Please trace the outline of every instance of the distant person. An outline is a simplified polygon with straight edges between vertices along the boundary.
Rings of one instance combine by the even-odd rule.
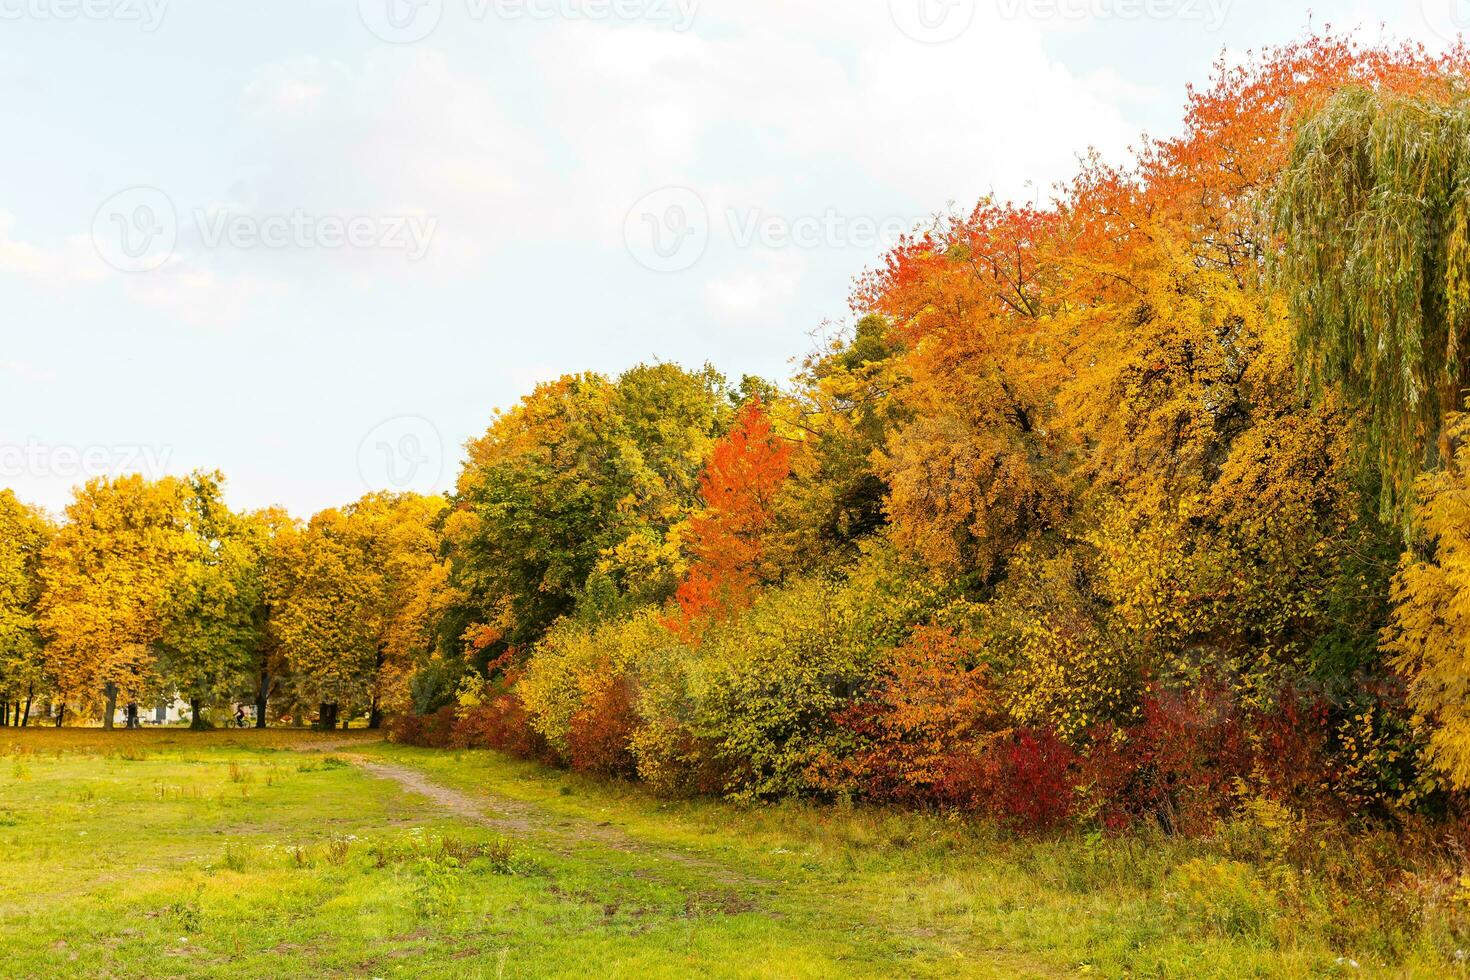
[[[237,709],[235,715],[235,719],[237,728],[245,728],[245,714],[243,706],[237,705]]]

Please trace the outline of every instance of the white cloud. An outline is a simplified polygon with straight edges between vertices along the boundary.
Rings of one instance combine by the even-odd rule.
[[[123,283],[126,294],[144,307],[164,314],[188,326],[201,329],[231,329],[263,315],[267,301],[280,297],[286,290],[282,284],[248,275],[220,275],[211,269],[181,261],[175,261],[156,271],[127,277]]]
[[[55,372],[30,363],[9,359],[0,359],[0,371],[27,382],[38,384],[46,384],[55,380]]]
[[[710,278],[703,285],[703,298],[706,311],[718,322],[731,325],[748,324],[760,318],[773,319],[799,288],[806,263],[799,257],[790,253],[768,254],[728,275]]]
[[[15,275],[50,292],[63,294],[78,286],[88,285],[105,278],[107,271],[86,236],[73,234],[65,237],[59,247],[47,248],[17,239],[12,235],[16,220],[13,214],[0,210],[0,271]]]

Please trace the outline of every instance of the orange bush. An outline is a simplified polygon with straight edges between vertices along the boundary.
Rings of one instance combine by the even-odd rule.
[[[620,676],[589,698],[583,708],[571,720],[568,737],[572,769],[601,775],[631,777],[636,775],[636,762],[631,749],[631,741],[640,720],[635,708],[634,689],[630,678]]]

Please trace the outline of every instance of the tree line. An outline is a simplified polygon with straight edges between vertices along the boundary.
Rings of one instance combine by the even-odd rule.
[[[182,698],[190,704],[191,724],[203,727],[211,709],[253,703],[257,726],[264,727],[272,713],[300,722],[312,712],[325,727],[350,714],[366,714],[377,725],[383,699],[404,660],[408,613],[398,605],[398,592],[437,556],[436,524],[443,499],[375,494],[344,508],[327,510],[303,524],[278,509],[236,514],[223,502],[223,480],[217,473],[198,473],[186,478],[98,478],[77,489],[60,525],[0,490],[0,690],[6,723],[27,725],[38,698],[51,705],[57,726],[68,717],[97,717],[109,728],[119,705],[125,705],[128,727],[138,725],[139,707]]]

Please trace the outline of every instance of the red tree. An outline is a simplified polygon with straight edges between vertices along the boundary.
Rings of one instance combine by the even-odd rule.
[[[696,643],[705,626],[747,606],[760,580],[759,564],[762,554],[762,533],[770,526],[774,496],[791,472],[792,445],[776,436],[770,420],[758,400],[741,408],[729,433],[715,446],[701,478],[702,511],[690,519],[688,552],[693,561],[674,598],[678,610],[667,625],[684,640]]]

